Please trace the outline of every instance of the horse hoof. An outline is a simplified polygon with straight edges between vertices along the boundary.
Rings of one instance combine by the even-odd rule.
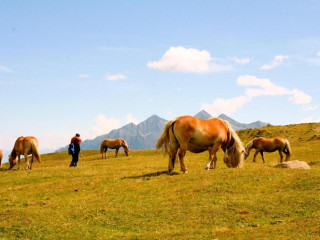
[[[188,173],[188,171],[184,170],[186,171],[181,171],[184,173]]]

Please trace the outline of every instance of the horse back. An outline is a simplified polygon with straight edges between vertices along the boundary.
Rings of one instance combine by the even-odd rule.
[[[194,145],[199,146],[211,146],[217,141],[222,143],[227,141],[228,128],[221,119],[215,118],[207,119],[205,120],[190,116],[183,116],[176,119],[173,131],[181,144],[180,140],[189,142]]]
[[[112,148],[110,149],[118,148],[120,147],[123,140],[119,138],[117,139],[107,139],[103,140],[102,145],[103,147]]]
[[[286,143],[284,139],[279,137],[270,139],[268,138],[259,137],[259,138],[254,139],[253,145],[254,147],[255,148],[260,150],[272,152],[282,148],[284,147]]]

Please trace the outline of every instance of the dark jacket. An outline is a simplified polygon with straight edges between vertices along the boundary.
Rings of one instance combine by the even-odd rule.
[[[75,136],[75,138],[74,136],[71,140],[71,143],[75,144],[74,145],[75,153],[79,153],[81,149],[80,147],[81,141],[80,137]]]

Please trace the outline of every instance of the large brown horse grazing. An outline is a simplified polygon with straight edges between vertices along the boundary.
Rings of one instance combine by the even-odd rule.
[[[40,155],[38,149],[38,139],[32,136],[24,137],[22,136],[17,139],[9,157],[10,168],[8,169],[12,169],[15,165],[16,163],[16,159],[18,156],[18,162],[19,164],[18,169],[20,169],[20,155],[24,155],[26,165],[25,169],[27,170],[31,170],[34,156],[38,161],[41,164],[41,160]],[[29,163],[28,156],[30,154],[32,154],[31,163]]]
[[[0,168],[2,166],[2,162],[3,154],[2,150],[0,148]]]
[[[124,151],[127,157],[129,153],[129,147],[127,143],[122,139],[118,138],[119,139],[106,139],[101,142],[100,151],[101,155],[102,153],[102,159],[104,153],[106,159],[107,157],[106,153],[108,148],[112,149],[116,149],[115,156],[116,157],[117,157],[119,149],[122,147],[124,148]]]
[[[244,148],[238,136],[229,123],[217,118],[213,118],[205,120],[190,116],[181,116],[167,122],[163,132],[157,142],[156,146],[157,150],[164,146],[165,153],[169,153],[169,165],[168,167],[169,173],[173,173],[176,156],[179,148],[179,152],[178,154],[180,163],[181,171],[187,173],[187,169],[184,162],[184,158],[187,150],[194,153],[199,153],[208,150],[209,152],[209,160],[206,165],[206,169],[215,169],[217,158],[216,153],[219,149],[221,147],[224,152],[224,162],[229,167],[239,168],[243,167]]]
[[[284,161],[288,161],[290,158],[292,151],[288,140],[281,138],[275,138],[271,139],[260,137],[259,138],[255,138],[253,139],[246,145],[245,150],[245,159],[248,157],[252,148],[256,149],[256,151],[254,155],[253,162],[255,162],[255,159],[259,151],[262,157],[263,163],[265,163],[263,152],[271,152],[278,151],[280,156],[280,162],[282,162],[283,158],[282,152],[286,154],[286,160]]]

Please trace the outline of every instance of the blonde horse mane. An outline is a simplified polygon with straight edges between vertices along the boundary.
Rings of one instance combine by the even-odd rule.
[[[233,129],[231,125],[228,121],[224,120],[223,120],[229,131],[228,141],[226,145],[233,139],[233,144],[229,149],[231,149],[235,151],[235,157],[237,161],[237,166],[238,168],[242,168],[243,167],[244,157],[243,155],[244,149],[242,142],[237,134]],[[231,150],[227,150],[229,151]]]
[[[129,147],[126,141],[122,139],[121,138],[123,146],[125,149],[129,149]]]
[[[249,154],[253,146],[253,142],[255,138],[253,139],[246,144],[245,149],[245,159],[248,155],[249,157]]]

